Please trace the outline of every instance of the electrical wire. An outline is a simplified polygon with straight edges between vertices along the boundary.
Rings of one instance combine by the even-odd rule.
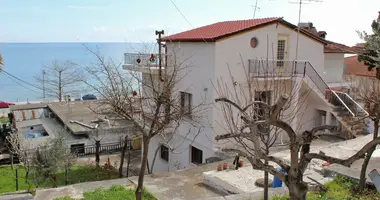
[[[194,27],[184,14],[183,14],[179,8],[174,2],[173,0],[170,0],[173,5],[182,16],[191,27],[193,30],[194,28]],[[204,38],[203,36],[202,39],[207,45],[208,43]]]
[[[40,92],[38,92],[23,85],[12,78],[12,76],[10,76],[6,73],[3,75],[5,76],[14,82],[18,85],[24,88],[39,94],[43,94]]]
[[[4,70],[1,71],[3,72],[7,75],[17,80],[19,80],[19,81],[24,83],[39,90],[41,90],[41,88],[34,85],[19,78],[15,76]]]

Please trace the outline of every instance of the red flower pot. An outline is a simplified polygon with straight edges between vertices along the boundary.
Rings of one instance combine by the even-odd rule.
[[[245,162],[241,161],[239,163],[239,167],[243,167],[244,163]]]
[[[228,168],[228,163],[224,163],[223,166],[223,170],[227,170]]]
[[[217,168],[217,171],[222,171],[222,165],[220,163]]]

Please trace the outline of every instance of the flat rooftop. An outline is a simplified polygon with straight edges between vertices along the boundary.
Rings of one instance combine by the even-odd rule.
[[[50,103],[48,107],[57,117],[74,135],[78,135],[89,134],[94,130],[96,124],[100,121],[99,125],[98,130],[107,130],[107,132],[115,132],[122,131],[126,129],[133,128],[133,124],[127,120],[118,118],[112,114],[109,110],[106,105],[101,103],[101,101],[73,101],[69,102]]]

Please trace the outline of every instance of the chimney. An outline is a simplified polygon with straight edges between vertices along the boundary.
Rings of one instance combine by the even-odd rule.
[[[380,11],[378,11],[378,20],[380,20]]]
[[[319,31],[318,34],[318,36],[324,39],[326,38],[327,33],[324,31]]]
[[[313,23],[307,22],[309,23],[300,23],[297,25],[301,28],[304,28],[309,29],[313,28]]]

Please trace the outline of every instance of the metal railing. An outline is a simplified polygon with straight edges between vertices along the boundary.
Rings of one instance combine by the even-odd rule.
[[[124,143],[125,142],[122,142],[118,143],[110,143],[100,144],[100,146],[99,150],[100,154],[107,154],[116,153],[122,151],[122,150]],[[71,152],[78,156],[92,155],[96,153],[96,146],[94,145],[90,145],[88,146],[71,148]],[[132,139],[128,141],[128,146],[130,146],[131,150],[140,150],[141,148],[141,139],[139,138],[137,139]]]
[[[367,111],[359,104],[349,95],[347,93],[335,91],[335,92],[346,104],[347,105],[351,108],[351,110],[355,115],[356,116],[367,116],[369,115]]]
[[[134,53],[125,53],[124,56],[124,64],[134,64],[139,65],[137,64],[148,65],[158,65],[159,63],[159,54],[152,54]],[[161,53],[162,64],[163,67],[165,65],[166,55],[162,54]]]
[[[361,106],[345,93],[338,95],[336,91],[332,90],[315,69],[308,61],[295,61],[273,60],[249,60],[249,68],[248,70],[249,74],[255,77],[286,77],[307,76],[314,84],[317,88],[325,97],[329,102],[335,105],[343,106],[352,116],[356,116],[360,113],[368,114]]]

